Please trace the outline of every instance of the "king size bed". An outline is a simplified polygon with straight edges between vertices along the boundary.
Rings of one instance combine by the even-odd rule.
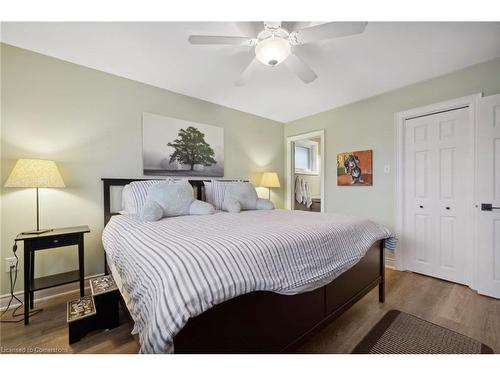
[[[103,233],[106,272],[111,273],[118,285],[124,305],[135,323],[134,332],[138,334],[142,353],[271,353],[292,351],[302,342],[341,314],[375,287],[379,287],[379,301],[384,303],[384,241],[392,239],[390,232],[372,221],[337,215],[284,210],[246,211],[239,213],[217,212],[213,215],[172,217],[150,223],[142,221],[138,215],[115,215],[111,208],[111,186],[125,186],[139,179],[102,179],[104,187],[104,213],[105,229]],[[189,180],[199,200],[205,198],[204,180]]]

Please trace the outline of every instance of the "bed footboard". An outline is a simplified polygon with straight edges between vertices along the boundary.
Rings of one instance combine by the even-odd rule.
[[[215,306],[197,317],[189,320],[187,324],[174,338],[174,349],[176,353],[272,353],[292,351],[305,340],[340,315],[374,288],[379,286],[379,301],[384,302],[385,295],[384,288],[384,257],[382,241],[378,241],[370,248],[365,256],[354,266],[327,285],[310,292],[294,295],[282,295],[270,292],[255,292],[243,295]]]

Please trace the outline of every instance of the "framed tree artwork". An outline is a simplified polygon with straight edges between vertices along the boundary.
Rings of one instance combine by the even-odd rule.
[[[148,175],[171,175],[194,176],[207,176],[220,177],[224,176],[224,139],[223,128],[149,113],[143,113],[143,174]]]
[[[339,153],[337,156],[337,186],[372,186],[373,181],[372,180],[373,175],[372,172],[372,150],[365,150],[361,151],[354,151]]]

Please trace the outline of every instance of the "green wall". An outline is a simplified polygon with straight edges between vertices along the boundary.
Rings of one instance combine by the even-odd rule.
[[[225,175],[230,178],[248,178],[258,184],[261,171],[278,171],[284,184],[284,137],[319,129],[326,129],[326,158],[325,195],[326,211],[365,216],[393,228],[394,222],[394,113],[400,111],[480,92],[488,96],[500,92],[500,58],[488,62],[285,124],[269,120],[214,104],[7,45],[1,44],[1,51],[1,237],[1,295],[8,292],[8,275],[4,272],[4,258],[11,256],[12,241],[16,233],[35,226],[35,197],[33,189],[7,189],[3,185],[16,160],[22,157],[44,158],[56,160],[67,185],[67,189],[46,189],[41,192],[41,221],[44,228],[88,224],[92,231],[86,238],[86,275],[102,272],[101,230],[103,225],[101,177],[142,177],[141,113],[150,112],[223,127],[225,131]],[[336,154],[342,151],[372,149],[374,161],[374,183],[372,187],[337,187],[336,182]],[[45,275],[71,269],[76,265],[76,252],[62,249],[42,255],[37,262],[36,273]],[[273,198],[278,206],[282,205],[283,189],[274,189]],[[386,175],[383,170],[387,163],[392,171]],[[23,289],[21,272],[17,290]]]
[[[103,271],[103,258],[101,235],[103,225],[101,177],[142,177],[142,112],[149,112],[223,127],[225,140],[225,177],[230,178],[244,178],[258,184],[262,171],[276,171],[282,177],[284,163],[283,124],[225,107],[63,61],[25,50],[2,44],[1,49],[1,173],[1,269],[1,295],[8,292],[8,274],[4,272],[4,258],[12,256],[12,242],[17,233],[35,227],[35,189],[2,188],[17,158],[47,158],[58,162],[67,189],[41,189],[41,226],[46,227],[58,227],[88,224],[92,231],[86,238],[85,259],[86,275],[96,274]],[[63,248],[38,256],[36,274],[46,275],[76,268],[77,262],[76,251]],[[278,206],[282,206],[282,189],[274,189],[272,198]],[[16,290],[23,289],[22,272]],[[261,195],[267,197],[267,191],[260,191]]]
[[[325,211],[356,215],[371,218],[393,229],[394,224],[395,176],[394,172],[395,146],[394,114],[397,112],[481,92],[486,96],[500,93],[500,58],[412,85],[291,122],[285,125],[285,135],[289,136],[325,128],[326,175],[325,180]],[[373,149],[373,187],[337,186],[336,179],[336,156],[338,152]],[[392,168],[389,174],[384,174],[384,167],[387,163]]]

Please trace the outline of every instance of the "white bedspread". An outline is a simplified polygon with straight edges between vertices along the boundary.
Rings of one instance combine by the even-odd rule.
[[[263,290],[286,294],[304,291],[310,286],[318,287],[338,276],[358,262],[375,241],[391,237],[388,230],[372,221],[332,214],[324,214],[301,211],[270,210],[266,211],[246,211],[234,214],[219,212],[213,215],[166,218],[157,222],[141,222],[136,215],[119,215],[112,218],[103,232],[103,242],[106,253],[120,277],[129,299],[128,307],[135,322],[134,331],[139,334],[142,352],[151,353],[173,351],[173,337],[180,331],[190,318],[199,315],[214,305],[249,292]]]

